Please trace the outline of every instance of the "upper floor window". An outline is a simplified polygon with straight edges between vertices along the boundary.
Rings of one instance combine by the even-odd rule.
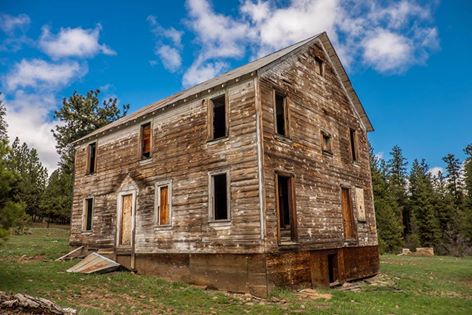
[[[324,74],[324,64],[322,60],[316,57],[315,58],[315,71],[318,75],[323,76]]]
[[[92,229],[93,206],[93,198],[86,198],[84,201],[83,215],[82,230],[87,231],[91,231]]]
[[[223,138],[227,136],[227,110],[226,99],[225,94],[214,98],[210,100],[211,111],[210,112],[210,139],[216,139]]]
[[[332,154],[332,141],[331,136],[329,133],[322,131],[321,132],[322,144],[321,142],[322,150],[325,154],[326,153]]]
[[[356,147],[357,139],[356,131],[354,129],[350,129],[350,148],[352,161],[356,161],[358,159]]]
[[[285,95],[281,93],[276,91],[274,96],[275,100],[275,110],[276,126],[276,130],[277,134],[287,137],[288,135],[288,122],[287,103]]]
[[[230,220],[229,193],[230,195],[229,184],[229,177],[228,172],[221,172],[223,173],[212,174],[210,177],[210,221],[226,220]]]
[[[91,142],[88,146],[88,153],[87,170],[87,174],[94,174],[96,169],[96,142],[92,143]]]
[[[151,157],[151,123],[146,123],[142,125],[141,126],[141,159],[147,159]]]

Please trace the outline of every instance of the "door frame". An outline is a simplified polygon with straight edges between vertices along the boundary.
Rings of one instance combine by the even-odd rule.
[[[291,224],[290,228],[291,232],[291,241],[294,242],[298,241],[296,201],[295,182],[295,175],[292,173],[284,171],[276,170],[275,173],[275,198],[277,230],[277,237],[279,245],[281,241],[280,215],[279,194],[278,184],[279,186],[279,176],[288,177],[289,179],[289,192],[288,196],[289,198],[290,212],[289,212]]]
[[[135,227],[136,193],[134,189],[129,191],[123,191],[117,194],[117,220],[116,225],[115,246],[118,248],[133,248],[134,244]],[[132,197],[131,225],[131,236],[130,245],[123,245],[119,244],[121,233],[122,208],[123,204],[123,196],[127,195],[131,195]]]

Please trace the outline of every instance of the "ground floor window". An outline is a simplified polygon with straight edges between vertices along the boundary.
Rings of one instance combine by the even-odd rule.
[[[171,182],[166,182],[164,183],[160,183],[156,184],[156,194],[157,216],[156,220],[157,224],[163,226],[167,225],[171,225]]]
[[[295,221],[294,202],[293,179],[291,176],[288,176],[277,174],[276,179],[277,183],[276,187],[277,195],[277,209],[279,225],[280,235],[281,240],[295,240]]]
[[[86,198],[84,201],[83,218],[82,229],[85,231],[91,231],[92,229],[93,210],[94,200],[93,198]]]
[[[229,202],[230,198],[229,181],[229,173],[226,171],[219,173],[214,173],[210,175],[210,221],[229,220],[230,218],[230,207]]]

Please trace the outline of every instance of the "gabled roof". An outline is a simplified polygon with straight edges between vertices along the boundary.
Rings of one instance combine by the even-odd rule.
[[[284,57],[299,50],[309,46],[315,41],[320,40],[325,48],[329,56],[345,90],[361,120],[368,131],[372,131],[373,128],[361,103],[353,88],[351,83],[326,33],[322,33],[299,42],[232,70],[214,78],[208,80],[175,94],[144,107],[133,113],[104,126],[92,132],[80,139],[74,142],[75,145],[95,136],[101,135],[146,118],[164,108],[170,106],[174,106],[178,103],[187,101],[201,93],[225,84],[230,81],[235,80],[248,75],[253,75],[260,69],[269,66]]]

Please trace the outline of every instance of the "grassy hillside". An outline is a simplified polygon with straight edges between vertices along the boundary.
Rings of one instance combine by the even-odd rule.
[[[31,235],[14,236],[0,247],[0,291],[25,293],[50,299],[64,306],[69,306],[79,309],[81,314],[123,313],[128,314],[154,314],[158,313],[175,314],[279,314],[294,313],[347,314],[472,314],[472,258],[434,257],[430,258],[386,256],[382,257],[381,272],[391,283],[387,285],[373,286],[364,286],[360,292],[346,292],[338,290],[324,290],[320,292],[333,294],[331,299],[309,300],[286,290],[277,290],[268,301],[259,302],[217,292],[207,291],[184,284],[168,282],[154,277],[136,275],[126,272],[118,272],[100,275],[69,274],[64,271],[78,261],[56,262],[52,261],[68,251],[67,240],[67,230],[54,228],[34,228]]]

